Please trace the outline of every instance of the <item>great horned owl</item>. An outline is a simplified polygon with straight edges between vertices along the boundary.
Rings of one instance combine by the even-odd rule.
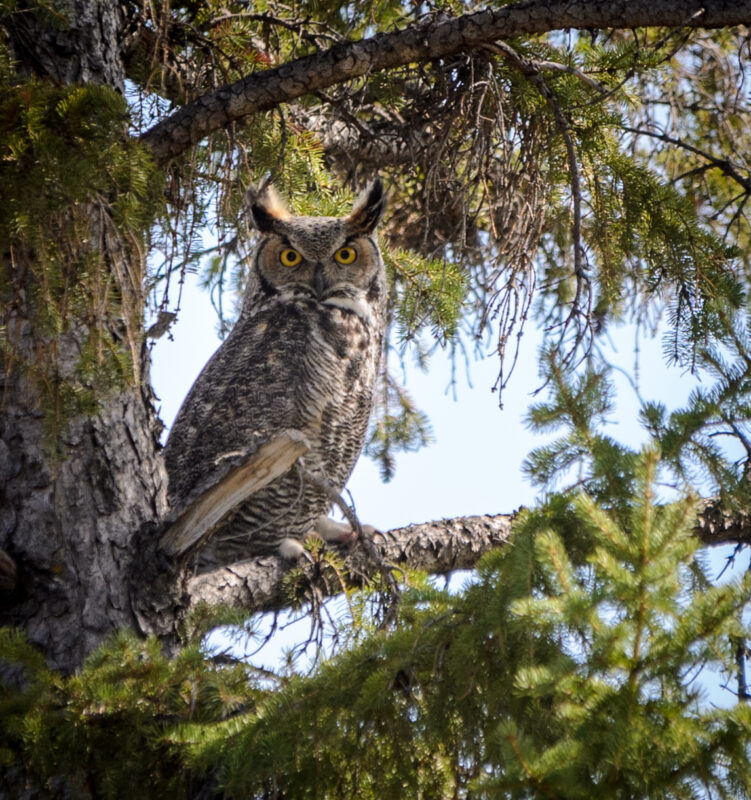
[[[292,428],[303,432],[313,447],[305,456],[305,467],[341,491],[361,451],[366,434],[384,336],[387,292],[384,266],[374,232],[386,205],[381,181],[377,179],[358,198],[348,216],[340,218],[292,216],[270,187],[258,194],[250,204],[251,219],[261,237],[253,256],[241,314],[234,328],[201,372],[178,413],[165,448],[171,506],[179,512],[230,455],[257,447],[282,430]],[[252,496],[221,524],[198,555],[199,571],[276,551],[289,556],[302,552],[299,542],[307,536],[331,504],[323,492],[292,469]]]

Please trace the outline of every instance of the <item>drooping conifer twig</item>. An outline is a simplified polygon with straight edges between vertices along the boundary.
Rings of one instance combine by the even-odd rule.
[[[561,341],[570,324],[583,316],[585,320],[591,320],[591,310],[590,306],[583,314],[581,309],[582,299],[586,287],[589,307],[591,304],[591,294],[585,270],[584,252],[582,242],[582,195],[579,162],[574,141],[568,120],[555,93],[543,78],[541,71],[548,62],[540,62],[528,59],[504,42],[498,42],[491,46],[494,51],[499,53],[531,82],[535,85],[552,111],[558,131],[564,141],[569,167],[573,217],[571,229],[574,261],[574,274],[576,281],[576,292],[568,315],[562,326]],[[583,331],[577,323],[575,340],[571,345],[565,363],[576,352],[585,335],[587,328],[586,323]]]
[[[705,160],[707,168],[715,168],[742,187],[745,193],[751,193],[751,174],[745,173],[728,158],[721,158],[678,137],[671,136],[662,132],[641,127],[623,126],[623,130],[636,136],[644,136],[655,139],[687,151]]]

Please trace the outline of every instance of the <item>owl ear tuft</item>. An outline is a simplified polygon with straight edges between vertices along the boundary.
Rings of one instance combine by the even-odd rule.
[[[267,184],[258,190],[252,187],[248,190],[247,199],[253,225],[260,233],[270,233],[276,230],[280,221],[284,221],[292,217],[286,205],[271,185]]]
[[[361,234],[367,235],[373,232],[378,224],[386,208],[386,198],[381,180],[377,177],[358,197],[348,218],[349,223]]]

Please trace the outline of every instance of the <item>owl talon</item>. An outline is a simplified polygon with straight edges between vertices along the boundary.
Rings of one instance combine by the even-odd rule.
[[[318,518],[313,534],[318,536],[328,544],[345,545],[353,543],[357,539],[357,534],[348,523],[334,521],[323,515]],[[378,531],[373,525],[361,525],[364,535],[371,537]]]
[[[296,561],[303,557],[310,559],[310,556],[306,552],[302,544],[299,540],[291,538],[284,538],[280,543],[278,549],[279,554],[284,560]]]

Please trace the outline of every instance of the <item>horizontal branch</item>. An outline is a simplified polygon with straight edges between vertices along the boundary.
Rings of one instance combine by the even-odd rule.
[[[504,544],[509,537],[514,514],[500,514],[455,518],[415,525],[376,534],[372,542],[381,558],[388,564],[424,571],[431,574],[447,574],[455,570],[473,568],[482,555]],[[282,590],[282,579],[290,564],[279,557],[267,556],[196,576],[189,581],[188,590],[191,605],[203,600],[209,604],[244,608],[255,611],[279,609],[288,604]],[[707,545],[734,544],[751,544],[751,517],[747,514],[730,513],[724,510],[717,500],[705,500],[697,520],[695,531],[700,540]],[[353,576],[366,575],[373,571],[372,562],[362,548],[354,545],[346,556],[345,562],[349,574]],[[361,585],[355,576],[351,585]]]
[[[349,80],[375,72],[448,56],[502,39],[563,29],[631,28],[657,26],[715,28],[751,24],[751,0],[597,0],[524,0],[509,5],[449,19],[436,19],[413,25],[403,30],[379,34],[371,38],[338,44],[327,50],[289,62],[273,69],[257,72],[188,103],[144,134],[141,139],[151,148],[158,163],[164,164],[210,134],[241,118]]]
[[[465,517],[425,523],[376,534],[373,539],[374,548],[385,563],[425,571],[432,574],[446,574],[455,570],[472,568],[483,554],[502,545],[507,539],[510,532],[513,515]],[[289,563],[278,557],[267,556],[198,575],[189,581],[188,588],[191,605],[199,601],[260,611],[281,608],[286,604],[282,591],[282,579]],[[354,576],[367,575],[373,571],[372,561],[362,547],[355,544],[347,554],[345,560],[348,574]],[[353,578],[353,586],[362,584]]]

